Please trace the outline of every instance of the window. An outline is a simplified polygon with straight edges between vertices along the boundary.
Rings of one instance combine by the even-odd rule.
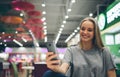
[[[106,45],[113,45],[114,43],[114,39],[113,35],[105,35],[105,41]]]
[[[115,35],[115,44],[120,44],[120,33],[119,33]]]

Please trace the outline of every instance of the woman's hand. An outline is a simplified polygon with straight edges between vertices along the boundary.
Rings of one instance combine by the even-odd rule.
[[[48,68],[54,71],[59,71],[60,64],[59,66],[60,63],[60,60],[55,59],[57,60],[53,59],[55,58],[59,55],[52,53],[54,52],[47,52],[46,57],[46,63]]]

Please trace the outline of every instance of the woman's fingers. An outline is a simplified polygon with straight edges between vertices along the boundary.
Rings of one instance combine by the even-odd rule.
[[[47,59],[50,60],[54,60],[57,56],[57,54],[55,54],[51,56]]]
[[[55,53],[51,52],[47,52],[46,54],[46,58],[47,58]]]
[[[56,55],[58,54],[50,53],[52,52],[46,54],[46,61],[50,61],[58,56]]]
[[[55,67],[58,67],[60,62],[60,60],[53,60],[48,62],[47,63],[47,67],[53,70],[58,69]]]
[[[48,68],[53,69],[54,69],[59,66],[60,60],[56,59],[55,61],[54,58],[55,58],[59,55],[52,53],[54,52],[47,52],[46,55],[46,63]]]
[[[53,60],[52,59],[51,64],[59,63],[61,61],[59,60]]]

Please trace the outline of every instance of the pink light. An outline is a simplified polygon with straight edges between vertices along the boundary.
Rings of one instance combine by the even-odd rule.
[[[15,10],[20,11],[22,9],[16,8],[14,8]]]

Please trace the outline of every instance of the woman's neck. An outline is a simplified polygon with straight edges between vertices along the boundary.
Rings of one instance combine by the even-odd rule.
[[[82,43],[82,49],[85,50],[89,50],[93,48],[93,46],[92,42],[88,43],[89,42],[86,42]]]

